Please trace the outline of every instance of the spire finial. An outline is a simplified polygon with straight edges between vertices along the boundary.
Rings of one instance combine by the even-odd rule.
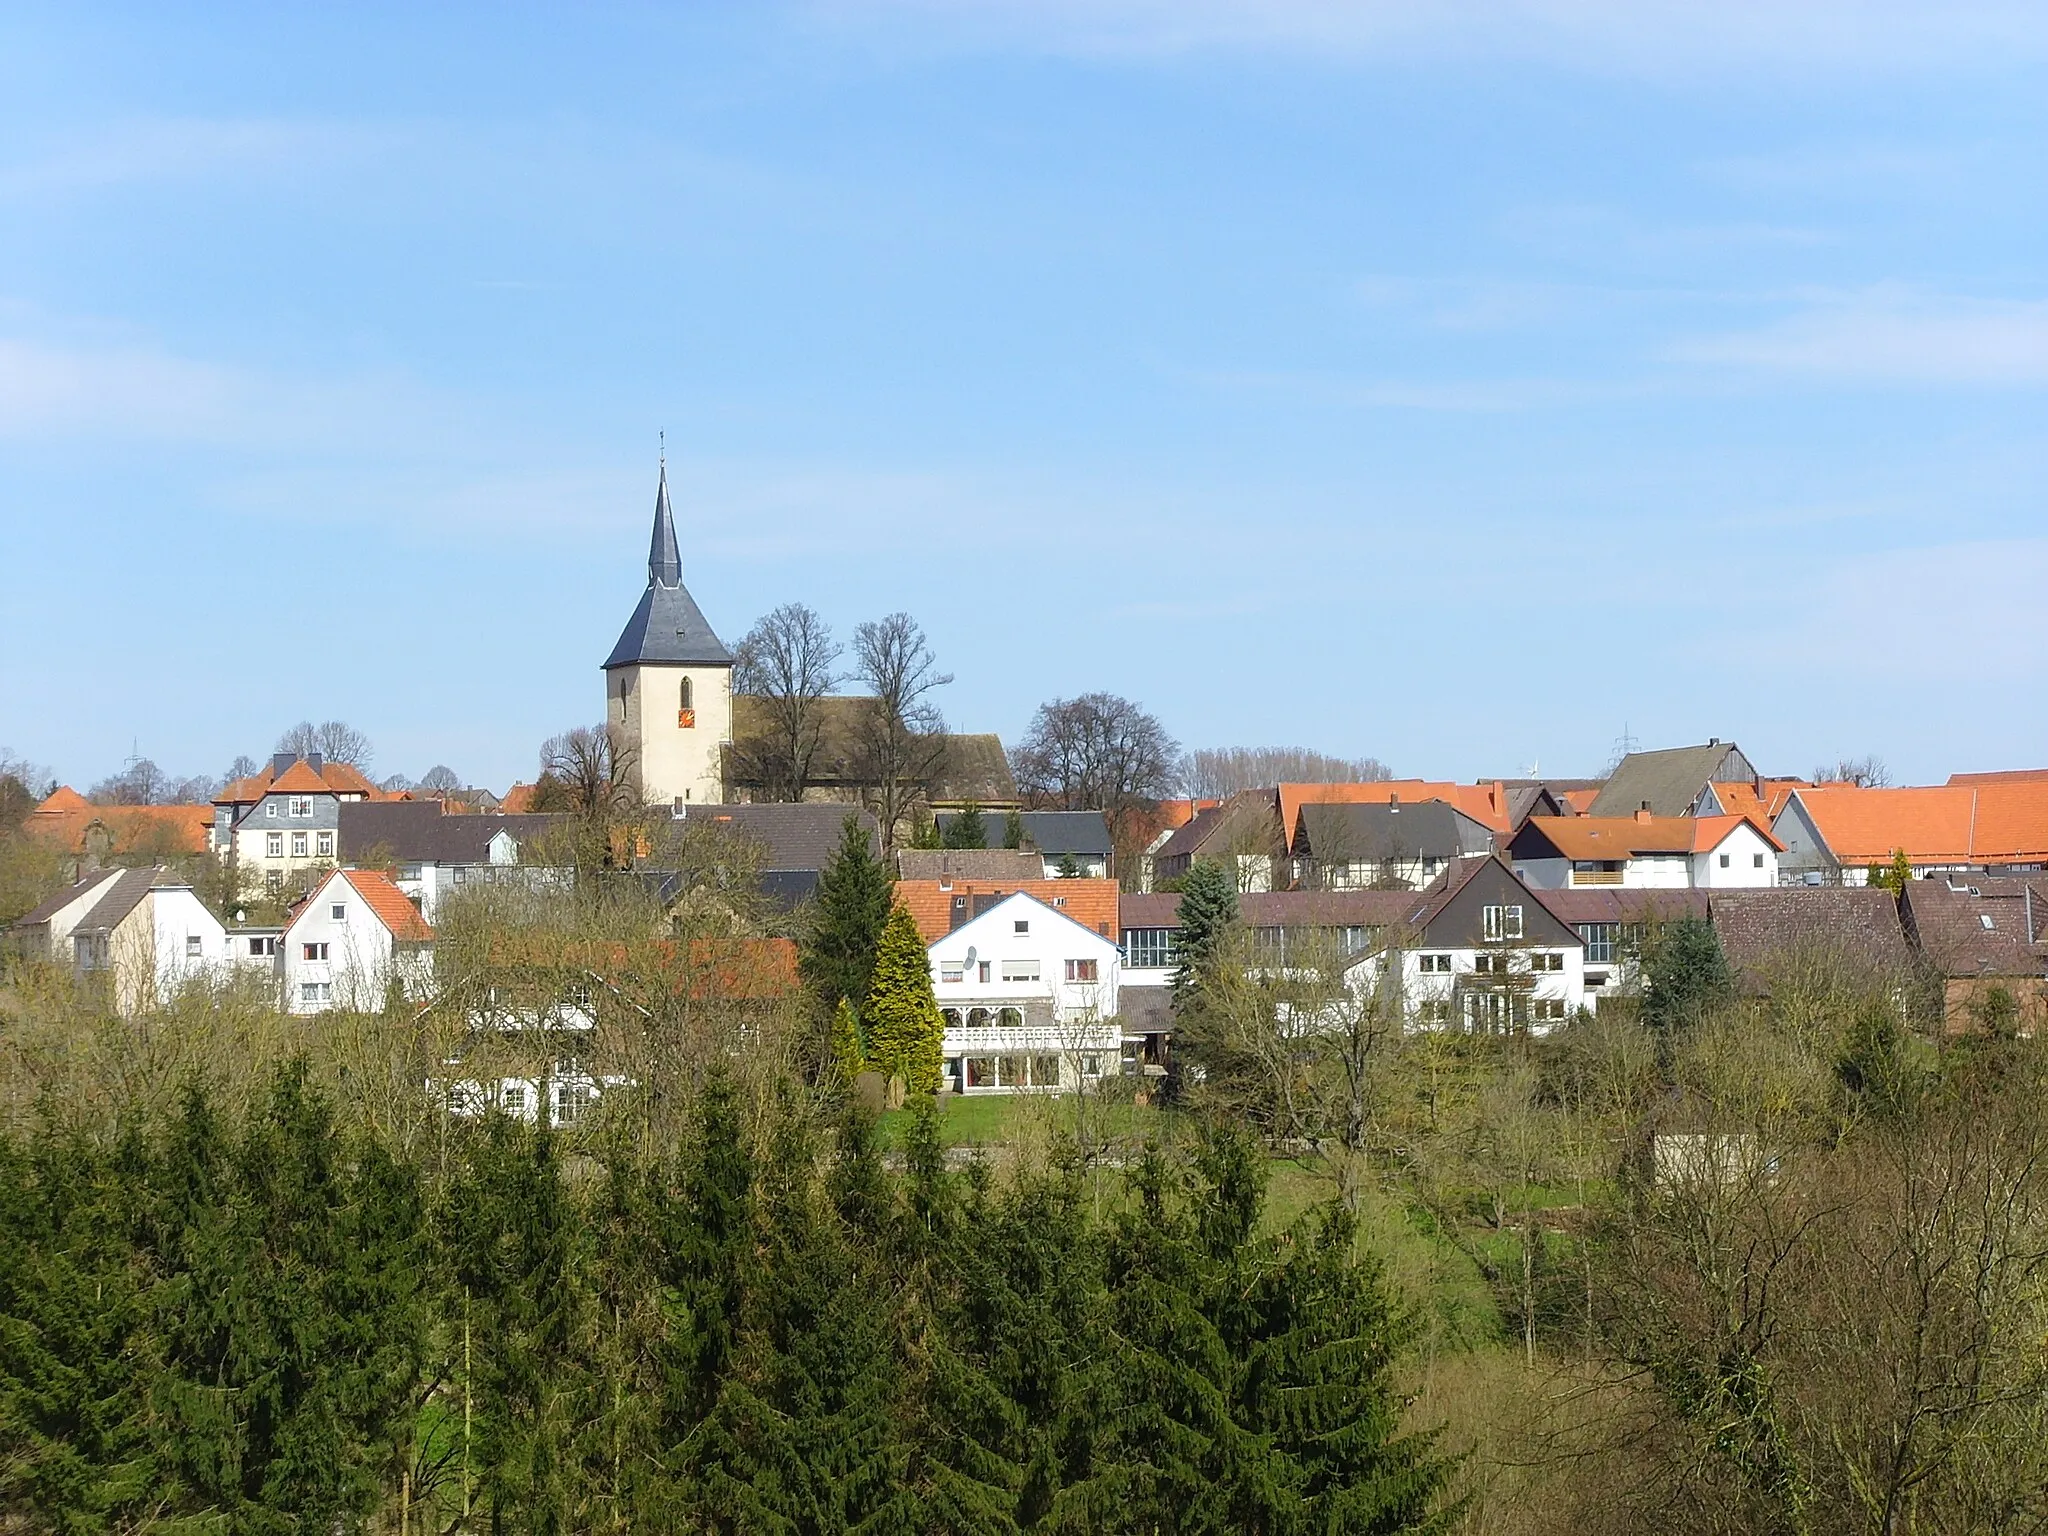
[[[681,560],[671,511],[665,471],[665,433],[662,448],[663,455],[659,478],[649,561],[649,584],[673,587],[681,585]]]

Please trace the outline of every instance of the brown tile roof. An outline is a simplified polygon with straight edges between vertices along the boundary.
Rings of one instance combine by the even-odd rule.
[[[1749,990],[1768,991],[1772,970],[1806,952],[1825,950],[1839,953],[1865,971],[1902,978],[1913,964],[1895,896],[1884,887],[1799,886],[1708,893],[1709,915],[1727,957]]]
[[[1979,879],[1964,883],[1938,879],[1908,881],[1901,896],[1907,927],[1921,951],[1948,977],[2003,976],[2043,976],[2048,969],[2048,882],[2046,878],[2036,881]]]
[[[1300,891],[1249,893],[1239,896],[1239,921],[1250,928],[1387,927],[1407,924],[1424,905],[1430,892],[1361,890],[1332,892]],[[1126,893],[1119,901],[1119,924],[1122,929],[1167,928],[1178,927],[1179,893]]]
[[[1002,883],[1044,879],[1044,859],[1039,853],[1007,849],[979,849],[937,850],[903,849],[897,851],[898,874],[902,879],[947,881],[962,880]]]
[[[979,881],[898,880],[895,886],[896,903],[909,911],[927,945],[951,932],[956,899],[965,897],[967,913],[972,916],[976,898],[997,898],[1018,892],[1029,894],[1089,929],[1113,940],[1117,939],[1119,886],[1115,880],[1082,878],[980,882]]]
[[[1609,888],[1537,890],[1532,893],[1558,919],[1570,926],[1598,922],[1633,923],[1671,922],[1684,917],[1706,918],[1708,911],[1708,891],[1696,888],[1677,889]]]

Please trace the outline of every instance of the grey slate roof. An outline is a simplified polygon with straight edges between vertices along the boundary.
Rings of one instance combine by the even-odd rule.
[[[338,858],[345,864],[382,856],[400,863],[471,865],[487,862],[489,841],[500,831],[509,831],[523,850],[560,826],[568,819],[558,814],[444,813],[440,801],[343,802],[338,809]],[[521,852],[522,863],[531,861]]]
[[[680,557],[663,467],[659,484],[650,549],[648,586],[604,665],[606,669],[643,662],[700,665],[732,665],[733,655],[720,641],[683,583]]]
[[[750,803],[742,804],[688,804],[685,822],[723,824],[763,845],[762,872],[823,871],[838,850],[846,817],[853,814],[870,836],[870,852],[879,852],[879,839],[874,818],[868,812],[837,803]]]
[[[1034,881],[1044,878],[1043,857],[1032,851],[1001,849],[901,849],[896,854],[899,878],[909,880]]]
[[[1714,741],[1703,745],[1630,753],[1621,760],[1588,811],[1594,817],[1631,816],[1647,802],[1652,814],[1662,816],[1688,815],[1706,783],[1754,779],[1756,771],[1733,743]]]
[[[1107,857],[1114,851],[1105,815],[1098,810],[1019,812],[1027,847],[1047,856],[1057,858],[1065,855]],[[989,815],[987,819],[990,838],[1001,838],[1003,816]],[[943,812],[935,816],[935,822],[942,830],[949,826],[957,812]]]
[[[110,931],[135,910],[153,888],[184,886],[185,882],[163,867],[124,869],[108,886],[74,929],[74,933]]]
[[[1296,855],[1336,861],[1357,860],[1379,862],[1424,857],[1443,859],[1489,852],[1492,846],[1492,835],[1484,825],[1439,800],[1417,804],[1305,804],[1300,809],[1293,850]]]
[[[114,869],[104,869],[95,871],[50,897],[12,925],[16,930],[45,923],[65,908],[89,893],[92,889],[116,878],[121,871]]]

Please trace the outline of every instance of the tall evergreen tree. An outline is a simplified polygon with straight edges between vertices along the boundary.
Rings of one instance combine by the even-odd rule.
[[[927,948],[908,910],[899,906],[891,913],[880,944],[864,1017],[869,1033],[871,1059],[887,1074],[901,1078],[911,1094],[928,1094],[938,1091],[942,1062],[943,1025],[935,999]]]
[[[1004,820],[1003,847],[1007,849],[1022,849],[1025,845],[1025,831],[1020,811],[1014,807],[1006,812]]]
[[[1227,930],[1237,921],[1239,909],[1235,884],[1221,864],[1200,858],[1192,863],[1184,879],[1178,910],[1179,927],[1174,939],[1178,961],[1172,984],[1175,1006],[1180,1008],[1192,1000]]]
[[[866,1054],[859,1020],[854,1003],[843,996],[835,1006],[831,1038],[831,1052],[834,1064],[844,1084],[851,1085],[866,1066]]]
[[[942,845],[949,849],[982,849],[987,847],[987,832],[985,816],[977,803],[969,802],[948,820],[943,830]]]
[[[1664,926],[1644,957],[1644,989],[1642,1007],[1643,1021],[1668,1042],[1672,1034],[1699,1021],[1708,1012],[1733,998],[1736,982],[1713,926],[1704,918],[1686,917]]]
[[[845,818],[840,847],[822,873],[811,923],[800,944],[799,965],[803,978],[821,1007],[829,1011],[844,997],[859,1005],[869,992],[878,946],[893,903],[893,882],[888,870],[871,852],[870,837],[856,815]]]

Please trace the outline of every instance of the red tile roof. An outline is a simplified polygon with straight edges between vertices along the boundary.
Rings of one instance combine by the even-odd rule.
[[[435,935],[411,900],[402,893],[387,875],[377,871],[349,868],[333,871],[292,909],[292,920],[318,900],[331,885],[338,881],[348,885],[396,939],[411,941],[431,941]]]
[[[1117,939],[1119,884],[1113,879],[1072,878],[990,882],[967,880],[900,880],[895,883],[896,903],[909,911],[927,945],[951,932],[954,899],[964,896],[971,914],[976,896],[993,897],[1024,892],[1053,907],[1081,925],[1113,940]]]
[[[2048,861],[2048,780],[2010,780],[1977,784],[1898,788],[1866,788],[1832,785],[1797,790],[1797,797],[1836,860],[1848,865],[1881,864],[1902,848],[1913,865],[2027,863]]]
[[[64,786],[48,797],[23,822],[23,829],[31,835],[75,853],[83,851],[92,828],[101,827],[110,841],[109,853],[122,854],[138,851],[166,855],[208,852],[214,813],[210,805],[99,806]]]
[[[1303,804],[1381,804],[1398,798],[1403,804],[1442,800],[1496,832],[1504,834],[1512,830],[1505,787],[1498,781],[1472,785],[1420,780],[1387,780],[1367,782],[1320,784],[1282,784],[1277,786],[1281,825],[1291,835]]]
[[[317,774],[303,757],[294,761],[283,775],[275,775],[268,765],[257,774],[230,781],[214,798],[214,804],[245,805],[254,803],[268,793],[332,793],[342,795],[357,795],[369,800],[393,799],[350,764],[325,761]]]
[[[1953,773],[1946,783],[1951,786],[2048,780],[2048,768]]]
[[[1647,854],[1686,854],[1711,851],[1745,822],[1779,852],[1784,848],[1770,832],[1745,815],[1696,818],[1685,816],[1586,817],[1531,817],[1524,825],[1542,836],[1562,857],[1578,860],[1616,861]]]

